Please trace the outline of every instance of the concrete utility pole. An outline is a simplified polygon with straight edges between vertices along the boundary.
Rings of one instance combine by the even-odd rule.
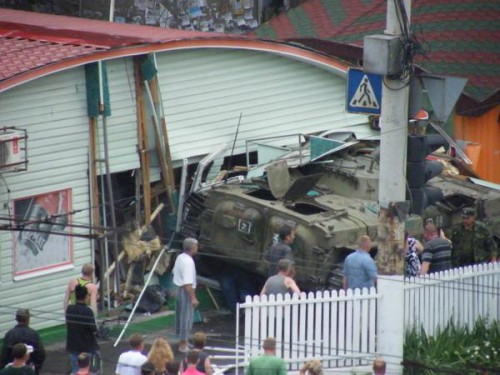
[[[109,18],[109,22],[114,22],[115,4],[115,0],[110,0]]]
[[[379,275],[402,275],[404,271],[404,236],[406,216],[406,171],[409,97],[409,82],[402,82],[398,76],[395,80],[393,76],[384,76],[385,82],[382,89],[382,108],[380,122],[381,129],[379,195],[380,210],[379,215],[377,265]],[[403,358],[404,330],[404,318],[396,321],[387,321],[385,311],[378,311],[377,321],[379,330],[377,342],[378,351],[386,357],[387,367],[387,374],[401,374],[403,370],[400,363]],[[402,11],[397,5],[403,3],[407,17],[407,29],[409,27],[411,0],[388,0],[387,9],[387,17],[385,35],[397,36],[401,37],[405,32],[400,28],[404,26]],[[404,294],[401,288],[392,288],[390,283],[399,283],[403,282],[402,278],[386,278],[379,276],[378,286],[379,290],[399,290],[399,293],[392,295],[390,299],[394,301],[390,308],[397,311],[398,316],[404,316]]]
[[[406,170],[409,96],[409,84],[391,76],[385,76],[382,91],[382,108],[380,121],[381,127],[379,194],[380,210],[379,214],[377,263],[379,274],[387,275],[404,273],[404,236],[406,215],[404,205],[406,198]],[[401,36],[403,32],[402,14],[397,5],[398,0],[388,0],[387,9],[387,17],[385,35],[396,36]],[[411,0],[403,0],[406,11],[409,29]]]

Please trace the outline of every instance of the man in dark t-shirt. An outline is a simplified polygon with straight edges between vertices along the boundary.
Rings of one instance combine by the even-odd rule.
[[[421,275],[448,270],[452,268],[451,258],[452,252],[452,247],[450,241],[439,236],[439,232],[434,223],[427,223],[424,228],[424,237],[426,240],[422,256]]]
[[[67,306],[66,313],[67,339],[66,344],[66,350],[69,354],[73,373],[78,371],[77,359],[79,354],[83,352],[92,354],[96,354],[99,348],[96,338],[97,330],[93,310],[85,303],[88,293],[86,287],[78,284],[75,288],[76,304]]]
[[[276,275],[278,271],[278,263],[280,259],[288,259],[294,263],[294,256],[292,250],[290,246],[294,241],[295,237],[295,229],[290,226],[285,224],[280,228],[279,233],[279,241],[273,245],[271,247],[265,256],[265,260],[269,261],[268,277]]]

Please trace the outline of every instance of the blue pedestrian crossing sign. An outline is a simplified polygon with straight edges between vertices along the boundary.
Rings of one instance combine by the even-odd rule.
[[[348,72],[346,103],[346,111],[353,113],[381,114],[382,82],[383,77],[381,75],[364,73],[361,69],[350,68]]]

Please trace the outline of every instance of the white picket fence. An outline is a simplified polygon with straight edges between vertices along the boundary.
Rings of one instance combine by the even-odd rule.
[[[257,296],[247,298],[245,303],[240,306],[244,313],[244,338],[245,356],[254,356],[260,353],[262,340],[268,337],[275,337],[277,341],[277,354],[291,364],[289,368],[295,370],[308,359],[320,358],[326,367],[342,367],[366,364],[373,359],[376,346],[376,300],[378,296],[374,288],[369,290],[328,291],[297,295]]]
[[[427,334],[434,335],[439,327],[444,328],[449,322],[453,322],[456,326],[467,326],[472,327],[478,319],[496,320],[500,319],[500,263],[489,263],[463,268],[459,268],[431,275],[424,278],[407,279],[404,285],[405,329],[422,326]]]
[[[472,325],[480,318],[500,321],[500,263],[496,263],[456,269],[419,278],[408,279],[401,276],[379,276],[377,290],[329,291],[289,296],[249,297],[239,307],[236,314],[244,313],[244,339],[242,360],[246,360],[261,353],[262,340],[268,337],[275,337],[278,343],[277,354],[290,364],[289,369],[294,370],[307,359],[317,358],[322,361],[324,368],[346,368],[368,364],[378,354],[383,355],[392,373],[399,373],[403,350],[404,331],[415,326],[423,326],[427,334],[433,335],[439,327],[445,327],[451,320],[457,326]]]

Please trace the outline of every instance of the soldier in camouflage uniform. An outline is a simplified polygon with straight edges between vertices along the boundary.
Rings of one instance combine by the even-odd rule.
[[[462,217],[463,221],[461,226],[452,231],[452,235],[453,253],[452,258],[454,267],[465,266],[492,261],[496,261],[497,253],[497,246],[495,241],[485,225],[476,221],[474,208],[464,208],[462,212]]]

